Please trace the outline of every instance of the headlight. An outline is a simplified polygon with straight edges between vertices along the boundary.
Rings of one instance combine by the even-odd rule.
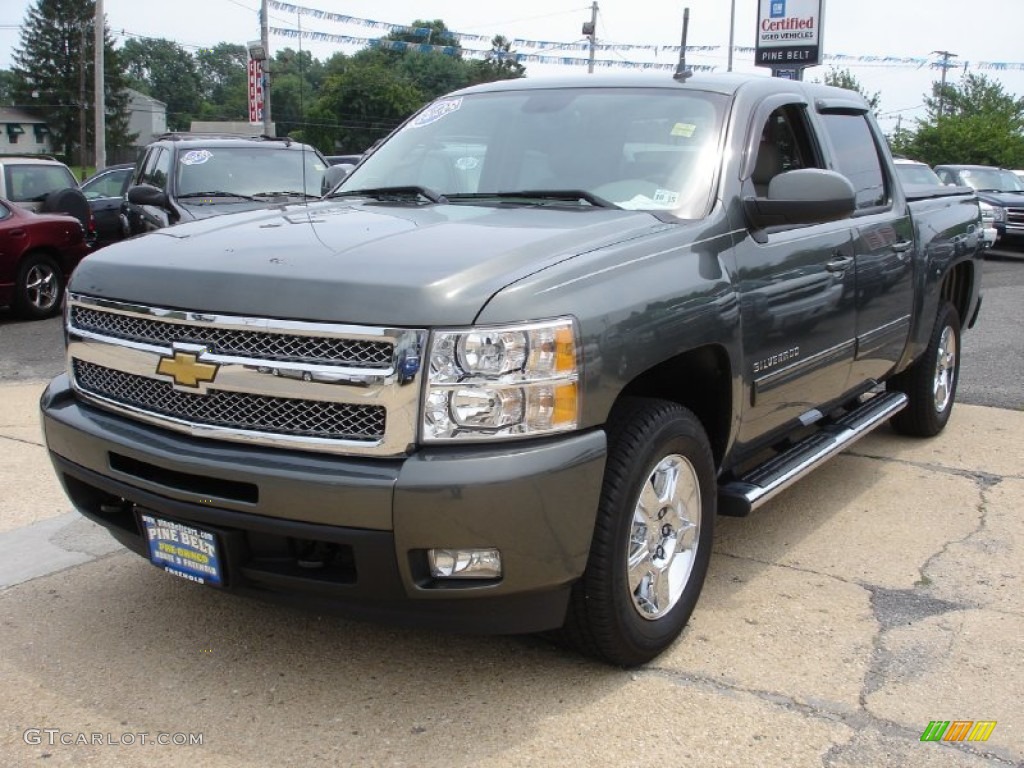
[[[998,221],[1002,222],[1006,220],[1006,209],[1000,206],[995,206],[979,200],[979,205],[981,212],[981,221],[986,224]]]
[[[570,317],[552,321],[508,326],[437,330],[432,333],[429,348],[429,369],[424,398],[422,432],[424,441],[492,439],[498,437],[527,437],[566,431],[577,428],[580,408],[579,381],[580,356],[575,323]]]

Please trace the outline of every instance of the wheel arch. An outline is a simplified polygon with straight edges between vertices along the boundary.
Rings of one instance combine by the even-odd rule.
[[[962,324],[965,328],[972,319],[969,315],[971,310],[972,298],[975,294],[974,286],[976,278],[976,272],[974,263],[970,261],[961,261],[950,268],[943,277],[939,292],[939,306],[946,301],[952,303],[958,313]]]
[[[729,443],[732,424],[733,400],[732,368],[727,350],[716,343],[691,349],[662,362],[640,373],[628,382],[619,394],[616,403],[627,397],[640,397],[657,398],[675,402],[689,409],[701,423],[708,437],[716,466],[721,467]]]

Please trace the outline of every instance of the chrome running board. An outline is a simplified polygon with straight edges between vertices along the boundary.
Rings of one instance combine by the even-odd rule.
[[[741,517],[747,515],[826,461],[847,448],[907,405],[907,396],[900,392],[887,392],[872,397],[840,419],[822,426],[818,431],[754,469],[742,478],[719,486],[718,514]]]

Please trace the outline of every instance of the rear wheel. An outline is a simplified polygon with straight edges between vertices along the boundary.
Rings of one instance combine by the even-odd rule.
[[[24,259],[19,269],[16,282],[13,306],[16,314],[27,319],[40,319],[52,316],[59,311],[64,288],[64,280],[63,275],[56,261],[48,255],[40,253],[30,253]]]
[[[575,586],[563,635],[582,652],[620,666],[635,666],[651,660],[672,644],[683,630],[697,602],[708,569],[716,504],[716,489],[713,458],[704,429],[692,413],[678,404],[662,400],[632,399],[619,406],[609,422],[609,450],[597,521],[586,572]]]
[[[912,436],[931,437],[942,431],[948,421],[954,404],[959,374],[960,343],[961,329],[958,312],[951,303],[945,302],[939,308],[928,346],[919,359],[906,370],[891,379],[887,388],[905,393],[908,398],[908,406],[890,420],[895,431]]]

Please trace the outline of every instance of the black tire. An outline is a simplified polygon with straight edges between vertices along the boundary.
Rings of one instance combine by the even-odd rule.
[[[959,376],[961,325],[957,310],[951,303],[945,302],[940,305],[926,351],[908,368],[888,381],[887,388],[905,393],[908,398],[908,405],[890,420],[895,431],[908,436],[929,437],[939,434],[946,426],[953,408]]]
[[[562,637],[581,652],[619,666],[630,667],[646,663],[668,648],[682,632],[697,602],[708,569],[716,510],[716,488],[714,462],[705,430],[695,416],[684,407],[666,400],[628,399],[616,408],[608,425],[609,448],[601,498],[588,563],[583,577],[574,587]],[[685,491],[686,499],[674,498],[676,510],[664,500],[670,486],[656,486],[674,470],[681,483],[674,489]],[[656,573],[667,574],[672,566],[677,585],[665,594],[647,587],[668,584]],[[645,513],[641,501],[645,489],[654,492],[652,509]],[[685,534],[687,522],[696,524],[692,534]],[[647,521],[663,525],[662,530],[652,530]],[[663,527],[666,519],[677,525]],[[673,552],[665,558],[666,547]]]
[[[57,262],[51,257],[42,253],[29,253],[23,260],[19,268],[16,280],[13,307],[16,314],[25,319],[43,319],[54,315],[60,311],[64,288],[64,276]]]
[[[55,213],[62,213],[73,216],[80,221],[84,230],[88,233],[91,214],[88,201],[80,190],[76,188],[66,188],[52,192],[46,196],[41,207],[42,212]]]

